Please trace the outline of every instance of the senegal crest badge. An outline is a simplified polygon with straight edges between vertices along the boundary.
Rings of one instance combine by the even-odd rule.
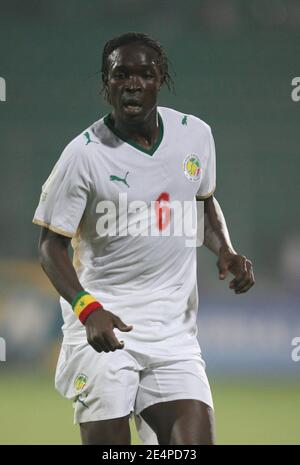
[[[200,165],[200,161],[197,155],[193,154],[191,154],[186,156],[183,162],[183,167],[185,175],[189,180],[195,182],[199,181],[201,174],[202,169]]]
[[[74,386],[77,392],[81,391],[85,386],[87,382],[88,377],[85,374],[81,373],[75,378],[74,385]]]

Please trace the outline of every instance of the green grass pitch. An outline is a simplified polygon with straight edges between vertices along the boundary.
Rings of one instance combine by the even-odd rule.
[[[235,378],[228,380],[211,378],[216,413],[217,439],[217,444],[300,444],[300,430],[299,426],[300,408],[300,396],[299,381],[294,380],[246,380]],[[73,425],[73,411],[71,403],[60,397],[53,388],[53,379],[48,376],[42,375],[6,373],[1,372],[0,394],[1,404],[0,444],[80,444],[80,439],[78,427]],[[133,444],[140,444],[133,424],[132,425]]]

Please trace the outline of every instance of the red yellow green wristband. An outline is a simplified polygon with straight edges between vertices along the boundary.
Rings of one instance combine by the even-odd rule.
[[[89,315],[93,312],[102,308],[103,308],[99,301],[96,300],[92,295],[85,291],[80,291],[72,302],[72,307],[75,314],[84,325]]]

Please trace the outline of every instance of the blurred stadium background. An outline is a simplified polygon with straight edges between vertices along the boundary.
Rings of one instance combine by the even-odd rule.
[[[218,442],[222,444],[300,444],[299,416],[300,412],[300,363],[292,360],[292,339],[300,335],[299,306],[300,289],[299,142],[300,104],[291,99],[291,80],[300,74],[300,2],[296,0],[168,0],[162,1],[140,0],[67,0],[63,2],[40,0],[0,0],[0,76],[6,79],[8,101],[0,103],[0,143],[1,151],[0,336],[6,340],[6,362],[0,361],[0,444],[40,444],[79,443],[79,432],[72,424],[72,406],[55,392],[53,386],[54,371],[61,338],[61,319],[57,296],[37,264],[37,245],[39,228],[30,223],[39,198],[41,186],[67,142],[108,110],[99,93],[101,52],[105,41],[118,34],[131,30],[145,31],[162,42],[175,70],[176,95],[162,91],[160,104],[199,116],[212,126],[217,148],[218,180],[216,195],[223,208],[235,247],[254,261],[257,283],[248,295],[235,296],[228,289],[228,283],[218,281],[215,257],[203,248],[199,250],[199,290],[200,294],[199,335],[216,404]]]

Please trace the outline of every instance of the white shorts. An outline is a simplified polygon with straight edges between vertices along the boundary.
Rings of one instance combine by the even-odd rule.
[[[138,432],[145,444],[157,444],[156,436],[139,414],[149,406],[157,403],[180,399],[193,399],[202,401],[213,408],[213,404],[210,387],[205,371],[205,364],[201,356],[201,352],[186,354],[182,353],[164,354],[162,349],[161,354],[149,355],[142,346],[140,351],[123,348],[114,352],[104,353],[98,353],[87,343],[76,345],[62,345],[55,376],[55,387],[63,396],[73,401],[74,409],[74,422],[79,423],[117,418],[134,413]]]

